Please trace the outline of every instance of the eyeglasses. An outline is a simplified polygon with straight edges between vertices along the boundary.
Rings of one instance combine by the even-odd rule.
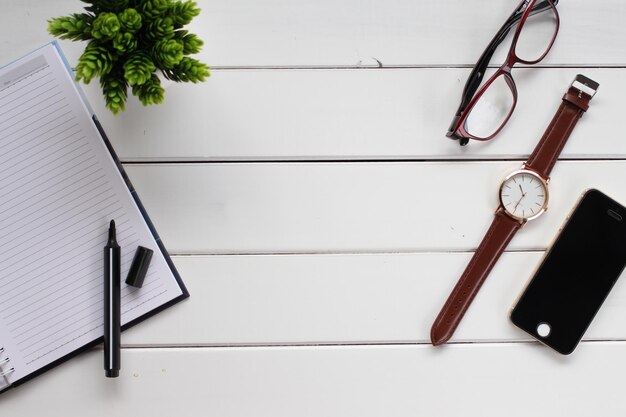
[[[502,129],[509,119],[517,103],[517,89],[511,74],[512,67],[517,63],[533,65],[541,61],[547,54],[555,41],[559,27],[559,16],[555,6],[559,0],[523,0],[496,34],[475,65],[465,85],[460,105],[446,135],[452,139],[459,140],[460,145],[466,145],[470,139],[485,141],[491,139]],[[504,41],[511,28],[518,23],[505,63],[481,86],[482,81],[491,59],[497,48]]]

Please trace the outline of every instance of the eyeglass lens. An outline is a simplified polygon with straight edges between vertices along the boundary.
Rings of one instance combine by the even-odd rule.
[[[554,7],[549,7],[540,13],[530,15],[527,19],[520,32],[515,49],[515,53],[519,59],[526,61],[533,62],[539,60],[547,53],[552,41],[556,35],[558,26],[557,23],[558,19]]]
[[[513,109],[514,103],[514,95],[506,80],[505,75],[503,74],[494,79],[471,109],[464,122],[464,127],[467,133],[481,139],[485,139],[496,133],[506,120]]]
[[[479,139],[487,139],[497,133],[513,110],[515,103],[515,95],[512,88],[507,81],[506,74],[501,74],[493,80],[485,76],[485,82],[489,83],[470,110],[464,122],[464,128],[467,133]],[[515,48],[515,53],[519,59],[531,62],[540,60],[548,51],[558,29],[558,21],[556,13],[553,7],[548,7],[548,9],[528,17],[521,30]]]

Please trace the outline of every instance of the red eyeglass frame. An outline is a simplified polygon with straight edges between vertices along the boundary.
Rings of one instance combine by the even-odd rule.
[[[551,5],[556,17],[556,26],[553,37],[545,51],[537,60],[530,61],[519,58],[515,51],[518,40],[522,30],[537,0],[531,0],[526,6],[524,13],[521,18],[515,33],[505,62],[487,81],[476,93],[461,116],[458,120],[453,136],[467,138],[480,141],[486,141],[491,139],[499,133],[509,120],[516,106],[518,97],[516,85],[511,73],[512,67],[517,63],[532,65],[536,64],[545,58],[545,57],[551,49],[557,37],[560,25],[560,18],[557,10],[552,0],[545,0]],[[513,95],[513,103],[509,112],[495,132],[484,138],[478,137],[467,132],[464,126],[468,115],[484,93],[498,77],[503,76]],[[529,0],[523,0],[519,7],[524,3]]]

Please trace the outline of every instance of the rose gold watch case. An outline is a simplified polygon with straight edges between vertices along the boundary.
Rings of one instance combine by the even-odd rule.
[[[548,180],[547,180],[541,176],[536,172],[532,170],[523,167],[520,169],[512,172],[504,178],[500,186],[498,195],[499,203],[499,210],[502,209],[505,214],[523,224],[525,222],[529,220],[533,220],[542,215],[547,209],[549,198]],[[502,198],[503,187],[506,181],[512,177],[521,174],[525,174],[530,175],[538,179],[543,186],[545,191],[545,199],[543,204],[541,208],[537,213],[532,216],[528,217],[523,217],[517,216],[511,213],[505,208],[503,203]]]

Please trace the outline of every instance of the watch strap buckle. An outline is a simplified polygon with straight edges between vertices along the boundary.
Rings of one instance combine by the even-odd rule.
[[[587,95],[591,98],[595,95],[599,87],[599,83],[596,82],[585,76],[581,74],[577,74],[574,80],[570,85],[570,89],[576,90],[580,99],[583,93]]]

